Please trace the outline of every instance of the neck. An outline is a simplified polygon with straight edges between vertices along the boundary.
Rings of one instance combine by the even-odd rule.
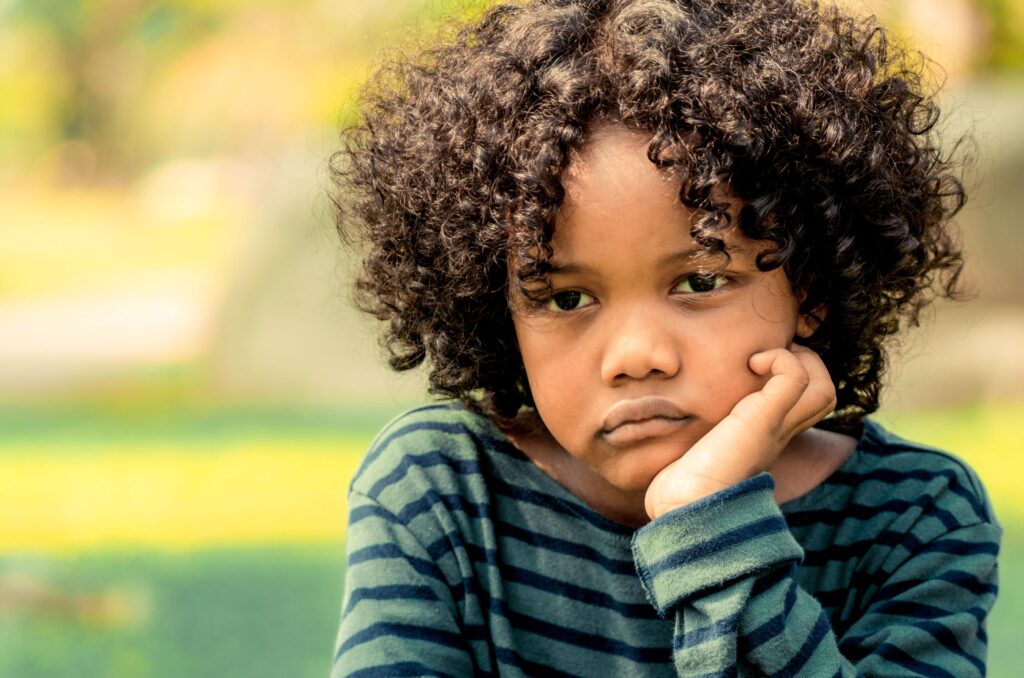
[[[547,475],[593,510],[609,520],[630,527],[640,527],[651,521],[644,505],[645,491],[630,491],[614,486],[591,468],[565,451],[552,437],[534,412],[520,416],[510,427],[502,429],[504,433],[524,455]]]
[[[770,471],[775,481],[775,500],[780,504],[802,496],[822,483],[848,459],[858,444],[857,439],[847,435],[816,428],[810,428],[795,437],[783,451]]]

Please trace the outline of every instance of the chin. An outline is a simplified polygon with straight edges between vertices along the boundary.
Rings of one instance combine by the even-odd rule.
[[[606,470],[601,474],[605,481],[620,491],[632,493],[645,492],[657,474],[657,470],[621,469],[616,469],[612,470]]]
[[[620,489],[633,492],[646,491],[653,480],[664,468],[682,457],[693,442],[667,438],[654,440],[625,452],[619,452],[616,467],[605,474],[606,479]]]

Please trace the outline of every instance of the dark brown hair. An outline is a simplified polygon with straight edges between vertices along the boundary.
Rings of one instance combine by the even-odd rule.
[[[722,244],[714,234],[730,222],[724,206],[712,200],[712,188],[726,184],[744,203],[736,224],[745,236],[771,244],[758,263],[763,270],[781,266],[803,298],[801,310],[822,321],[806,344],[820,353],[837,386],[837,428],[855,428],[864,415],[877,409],[887,339],[918,317],[935,295],[954,296],[963,258],[947,226],[965,199],[956,156],[942,153],[934,131],[940,112],[925,83],[927,60],[892,46],[875,22],[801,0],[537,0],[497,6],[440,45],[388,61],[363,91],[360,122],[344,131],[344,147],[332,158],[337,224],[343,237],[368,244],[355,298],[363,309],[388,323],[385,340],[392,368],[403,371],[429,361],[431,392],[457,398],[495,418],[511,417],[531,400],[508,309],[508,283],[523,286],[544,278],[555,216],[564,195],[560,177],[592,122],[610,118],[653,134],[647,155],[656,164],[679,166],[685,179],[679,199],[702,216],[691,228],[693,237],[712,250]]]

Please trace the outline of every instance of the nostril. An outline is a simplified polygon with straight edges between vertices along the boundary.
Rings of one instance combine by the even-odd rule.
[[[660,379],[671,378],[679,372],[680,364],[677,352],[670,346],[648,348],[641,351],[625,351],[615,354],[608,355],[602,368],[602,372],[606,382],[616,384],[621,382],[648,379]]]

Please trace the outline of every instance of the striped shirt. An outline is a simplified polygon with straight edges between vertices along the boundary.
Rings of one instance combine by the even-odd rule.
[[[764,473],[662,516],[637,530],[604,519],[534,465],[487,419],[452,403],[417,408],[393,420],[375,439],[350,488],[346,588],[332,676],[747,676],[936,676],[959,678],[985,674],[985,620],[997,593],[997,553],[1001,533],[977,476],[962,461],[948,454],[902,440],[868,420],[855,452],[823,483],[799,498],[776,505],[772,477]]]

